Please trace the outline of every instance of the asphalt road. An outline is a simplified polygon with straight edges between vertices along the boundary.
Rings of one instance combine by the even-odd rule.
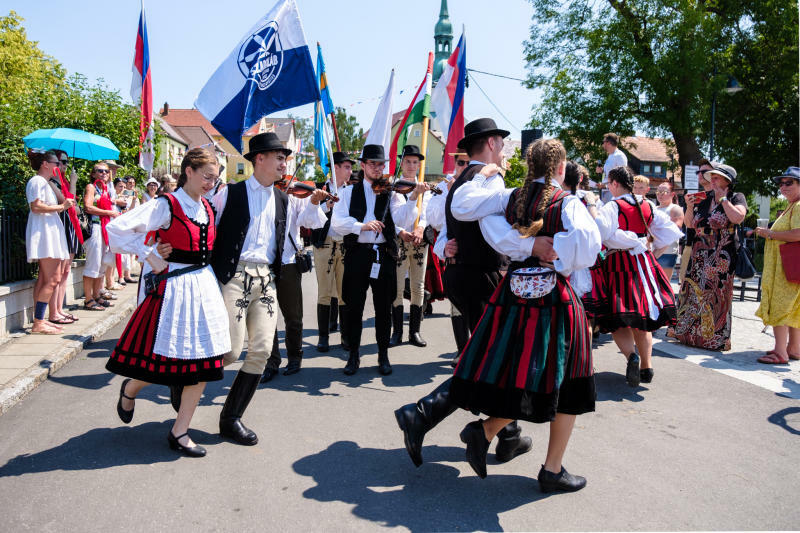
[[[361,370],[353,378],[343,375],[344,354],[339,348],[323,355],[315,352],[315,280],[305,275],[306,328],[304,368],[297,376],[280,377],[260,388],[243,420],[259,434],[259,445],[245,448],[218,438],[218,414],[238,365],[226,370],[225,381],[209,384],[194,420],[192,438],[209,449],[204,459],[185,458],[167,448],[166,437],[174,417],[164,387],[154,386],[142,390],[131,426],[122,425],[114,411],[121,378],[104,371],[105,360],[125,324],[121,324],[0,418],[0,503],[3,531],[249,531],[278,530],[364,531],[385,528],[412,530],[783,530],[800,528],[800,460],[800,403],[683,360],[657,357],[654,383],[631,390],[623,381],[624,360],[608,337],[595,350],[598,397],[597,412],[579,417],[565,460],[568,470],[588,477],[588,487],[574,494],[543,495],[535,479],[546,450],[547,427],[523,423],[523,431],[535,440],[532,452],[499,466],[490,454],[488,479],[480,480],[466,464],[458,432],[475,416],[458,411],[427,435],[423,467],[415,468],[407,456],[392,410],[421,396],[448,377],[454,345],[445,301],[434,304],[436,314],[422,324],[427,349],[404,345],[389,352],[395,372],[386,378],[377,374],[372,318],[367,320]]]

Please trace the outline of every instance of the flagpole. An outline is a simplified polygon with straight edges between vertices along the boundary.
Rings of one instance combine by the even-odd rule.
[[[331,122],[335,140],[337,151],[341,151],[341,146],[338,131],[336,124],[335,117],[335,113],[331,112],[333,113],[330,113]]]
[[[422,131],[421,152],[425,158],[421,162],[418,177],[418,182],[422,183],[424,182],[425,170],[427,155],[427,143],[429,124],[429,113],[424,116],[422,126]],[[418,213],[414,225],[414,229],[418,226],[421,214],[422,202],[424,194],[420,194],[417,198],[417,209]],[[434,54],[430,50],[429,53],[427,71],[429,75],[432,74],[432,69]],[[426,91],[430,91],[430,84],[426,89]]]

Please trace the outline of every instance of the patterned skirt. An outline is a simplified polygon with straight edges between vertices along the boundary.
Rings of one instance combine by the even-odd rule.
[[[670,284],[661,268],[650,251],[635,256],[625,251],[615,251],[606,255],[605,259],[591,268],[593,288],[591,294],[584,297],[587,312],[605,334],[624,327],[629,327],[645,331],[654,331],[666,325],[674,325],[676,320],[675,298]]]
[[[557,413],[578,414],[594,411],[596,396],[591,351],[591,333],[584,309],[569,283],[559,275],[556,286],[550,294],[538,299],[522,299],[511,293],[507,275],[495,291],[459,360],[450,389],[450,397],[459,407],[491,416],[541,423],[551,421]]]
[[[205,311],[202,299],[185,294],[181,300],[185,305],[179,306],[172,296],[177,288],[185,290],[188,286],[197,285],[197,280],[214,275],[204,270],[170,278],[161,282],[155,294],[146,295],[132,315],[106,365],[106,369],[117,374],[155,384],[172,385],[191,385],[203,382],[222,380],[223,376],[223,356],[230,348],[230,340],[227,327],[227,315],[225,315],[224,332],[207,335],[201,335],[188,324],[183,325],[187,335],[200,340],[191,353],[176,354],[184,357],[163,355],[158,353],[168,351],[156,349],[157,339],[169,339],[174,350],[176,341],[182,353],[188,345],[179,341],[173,333],[175,318],[167,311],[178,307],[184,315],[200,315]],[[216,285],[205,290],[207,298],[217,296],[219,300],[218,305],[224,311],[224,303]],[[186,305],[199,308],[189,310]],[[171,290],[167,290],[167,284],[172,284]],[[171,322],[162,324],[162,320]],[[198,356],[198,352],[207,356]]]

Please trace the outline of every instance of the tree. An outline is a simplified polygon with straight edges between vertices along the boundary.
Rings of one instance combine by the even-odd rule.
[[[511,188],[521,187],[524,183],[527,176],[528,168],[525,160],[521,153],[520,149],[516,148],[513,156],[507,160],[506,171],[504,175],[504,180],[506,187]]]
[[[713,95],[718,94],[718,116],[726,108],[725,133],[716,138],[719,153],[754,173],[743,177],[741,187],[746,192],[759,187],[764,178],[783,167],[766,167],[779,160],[797,161],[797,5],[787,0],[719,0],[715,1],[659,0],[570,0],[565,3],[554,0],[531,0],[535,15],[525,50],[529,73],[527,87],[543,89],[543,101],[535,107],[531,125],[542,127],[562,139],[571,157],[590,155],[590,160],[603,157],[599,142],[608,130],[627,137],[638,130],[653,136],[671,136],[681,166],[704,156],[701,146],[707,144]],[[774,65],[766,60],[772,53],[786,59],[777,65],[782,73],[773,79],[780,87],[758,82],[735,96],[722,93],[730,74],[747,80],[751,68],[755,77]],[[750,126],[735,109],[744,104],[743,95],[748,103],[748,116],[763,121],[784,120],[787,133],[764,127],[757,130],[763,137],[757,141],[745,133]],[[758,145],[757,154],[750,155],[741,147],[744,140]],[[778,101],[796,109],[777,110]],[[752,66],[749,59],[763,62]],[[793,103],[785,98],[793,94]]]
[[[363,147],[364,141],[364,130],[359,126],[356,118],[347,114],[344,108],[338,107],[334,113],[342,151],[347,152],[351,157],[359,155]],[[314,143],[314,126],[312,120],[295,117],[290,114],[289,117],[295,121],[295,126],[298,137],[303,140],[304,151],[317,153],[317,148]],[[322,181],[324,174],[315,158],[315,181]],[[331,137],[332,150],[337,151],[335,140]],[[298,177],[305,177],[305,168],[301,175],[298,171]]]

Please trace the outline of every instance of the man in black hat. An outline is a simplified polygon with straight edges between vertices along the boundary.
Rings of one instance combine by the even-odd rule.
[[[482,117],[465,125],[465,137],[456,145],[470,156],[470,162],[458,176],[450,188],[445,204],[445,223],[439,236],[435,250],[440,257],[445,257],[447,264],[443,278],[448,297],[464,318],[470,331],[474,330],[484,309],[501,278],[499,271],[505,266],[506,260],[487,243],[477,221],[463,222],[455,218],[453,212],[460,207],[454,200],[455,193],[465,184],[473,180],[486,165],[492,163],[499,166],[502,161],[503,140],[510,132],[498,128],[492,119]],[[395,411],[396,420],[403,433],[407,451],[416,466],[420,466],[423,462],[421,451],[424,435],[456,409],[449,396],[451,377],[416,403],[408,404]],[[499,462],[505,462],[531,449],[531,438],[521,436],[521,431],[516,422],[512,422],[498,434],[496,457]],[[503,178],[499,173],[489,176],[480,175],[485,187],[505,189]]]
[[[244,445],[255,445],[258,441],[257,435],[240,421],[257,387],[271,351],[277,322],[276,282],[280,281],[282,257],[287,227],[287,212],[294,208],[295,199],[272,186],[286,172],[286,158],[293,151],[285,148],[273,132],[255,135],[249,142],[250,151],[243,156],[253,164],[253,173],[247,180],[224,187],[212,200],[217,213],[218,228],[211,264],[218,279],[229,316],[232,352],[225,357],[225,365],[235,362],[241,353],[246,332],[248,340],[247,355],[231,387],[220,416],[220,434]],[[318,200],[313,197],[297,218],[297,224],[312,227],[323,225],[324,217]]]
[[[334,202],[330,201],[322,208],[326,211],[327,221],[322,228],[312,231],[312,241],[318,289],[317,317],[318,323],[318,351],[326,353],[329,349],[329,332],[334,330],[330,327],[335,323],[334,308],[339,309],[343,321],[341,337],[343,349],[348,350],[348,345],[344,332],[346,320],[346,309],[342,291],[344,269],[343,238],[331,225]],[[351,159],[343,152],[333,152],[335,188],[330,178],[322,187],[326,191],[340,194],[342,189],[347,186],[355,161]]]
[[[423,200],[418,223],[405,228],[398,226],[397,292],[392,309],[392,336],[390,340],[390,346],[402,344],[403,324],[403,298],[406,275],[409,279],[410,295],[411,303],[409,321],[409,341],[413,346],[423,347],[427,345],[420,335],[424,297],[425,274],[427,267],[428,244],[422,240],[426,224],[425,212],[432,193],[426,192],[423,196]],[[416,145],[407,144],[403,148],[401,156],[401,178],[410,181],[416,181],[421,162],[425,158]]]
[[[335,204],[331,224],[334,230],[343,236],[345,250],[344,263],[343,292],[347,314],[345,334],[350,348],[350,355],[344,371],[346,375],[355,374],[360,366],[359,348],[361,339],[363,312],[367,289],[371,287],[375,312],[375,317],[379,370],[383,376],[393,372],[388,357],[389,340],[391,323],[391,304],[395,297],[397,248],[395,223],[405,227],[412,225],[417,213],[415,200],[426,188],[420,183],[409,197],[409,203],[404,197],[389,190],[374,192],[373,183],[382,178],[386,161],[383,145],[364,145],[361,158],[364,174],[364,180],[341,191],[341,201]]]

